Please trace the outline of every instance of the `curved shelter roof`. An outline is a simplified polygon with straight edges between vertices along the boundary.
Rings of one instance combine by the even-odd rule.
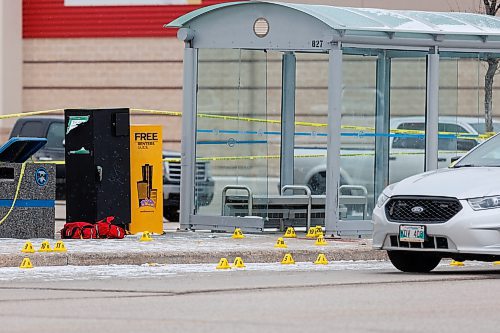
[[[378,46],[429,47],[436,46],[458,50],[489,50],[494,53],[500,50],[500,18],[472,13],[410,11],[339,7],[320,5],[298,4],[258,1],[226,3],[205,7],[189,13],[169,23],[166,27],[188,28],[192,35],[193,47],[250,48],[306,50],[310,49],[325,48],[332,42],[356,45],[368,45],[370,49]],[[262,37],[256,36],[253,30],[254,24],[258,18],[263,18],[268,22],[269,33]],[[314,39],[325,43],[314,44]]]

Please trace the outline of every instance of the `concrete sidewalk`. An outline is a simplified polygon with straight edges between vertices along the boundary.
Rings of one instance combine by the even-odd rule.
[[[165,223],[166,234],[162,235],[153,235],[153,241],[147,242],[139,242],[140,235],[131,235],[119,240],[96,239],[90,240],[64,240],[68,252],[59,253],[57,252],[28,254],[20,252],[27,240],[13,239],[0,239],[0,267],[18,267],[24,257],[29,257],[34,266],[83,265],[108,265],[113,264],[120,265],[129,264],[138,265],[146,263],[173,264],[217,263],[221,257],[225,257],[232,262],[236,256],[242,257],[245,262],[254,263],[271,263],[281,261],[285,253],[291,253],[296,261],[313,261],[319,253],[324,253],[330,261],[339,260],[383,260],[387,259],[385,251],[376,251],[371,248],[371,239],[327,239],[329,245],[323,246],[314,245],[315,240],[306,239],[304,233],[298,232],[298,239],[285,239],[288,249],[273,248],[277,238],[281,237],[284,233],[270,233],[245,235],[245,239],[232,239],[230,234],[203,232],[184,232],[174,231],[178,224],[172,223]],[[35,250],[39,250],[42,239],[31,239]],[[54,247],[56,240],[50,240],[51,247]]]

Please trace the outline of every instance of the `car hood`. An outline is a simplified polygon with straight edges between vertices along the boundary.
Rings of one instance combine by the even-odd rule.
[[[499,184],[500,176],[500,167],[465,167],[463,168],[448,168],[440,169],[413,176],[405,179],[392,186],[392,190],[389,194],[392,196],[400,195],[421,196],[433,196],[454,197],[460,199],[466,199],[487,196],[500,195],[500,188]]]

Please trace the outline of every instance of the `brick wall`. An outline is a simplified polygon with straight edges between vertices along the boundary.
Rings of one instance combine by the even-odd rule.
[[[83,38],[79,39],[24,39],[23,48],[24,54],[23,77],[23,111],[30,111],[63,108],[94,107],[123,107],[180,111],[182,107],[182,44],[174,38]],[[160,123],[165,126],[164,137],[166,148],[179,150],[180,136],[180,117],[142,115],[131,118],[134,123]]]

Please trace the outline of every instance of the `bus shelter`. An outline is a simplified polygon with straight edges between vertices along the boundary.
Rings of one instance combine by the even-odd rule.
[[[178,29],[178,38],[186,44],[184,50],[180,224],[183,229],[230,229],[238,226],[253,230],[268,226],[280,227],[324,224],[327,234],[363,234],[371,232],[370,213],[384,187],[409,175],[446,166],[453,156],[462,154],[485,138],[482,83],[485,60],[497,57],[500,52],[500,20],[490,16],[457,12],[447,13],[354,8],[254,1],[217,4],[191,12],[165,26]],[[199,186],[200,169],[209,169],[215,181],[214,199],[201,203],[198,194],[205,190]]]

